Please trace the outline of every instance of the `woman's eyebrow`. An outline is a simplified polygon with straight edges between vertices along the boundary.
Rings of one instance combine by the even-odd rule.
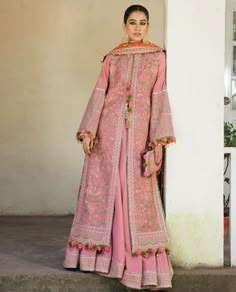
[[[145,21],[146,22],[148,20],[144,19],[142,19],[138,21],[142,21],[144,22]],[[129,19],[129,21],[137,21],[136,19]]]

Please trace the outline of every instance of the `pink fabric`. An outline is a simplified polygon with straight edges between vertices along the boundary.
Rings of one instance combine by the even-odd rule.
[[[86,155],[84,165],[77,204],[65,256],[64,267],[69,268],[75,268],[79,266],[81,271],[94,271],[108,277],[119,278],[123,284],[129,287],[140,289],[143,287],[157,289],[170,288],[173,271],[167,252],[157,255],[150,254],[146,259],[143,255],[135,256],[131,254],[140,251],[145,253],[153,249],[169,247],[170,242],[166,227],[164,214],[157,179],[155,174],[148,178],[143,175],[143,153],[150,142],[154,143],[159,139],[164,138],[169,139],[174,136],[170,107],[165,82],[165,53],[157,46],[140,45],[130,46],[113,50],[104,60],[101,72],[82,119],[79,131],[90,131],[98,138],[98,142],[94,147],[90,156]],[[132,110],[129,116],[129,128],[125,128],[125,124],[127,100],[126,101],[127,83],[132,91]],[[96,249],[98,245],[110,247],[110,251],[99,252],[95,250],[78,249],[79,244],[88,245]],[[72,241],[76,243],[76,247],[70,247]]]
[[[70,240],[74,240],[80,243],[110,246],[110,237],[114,212],[114,206],[116,195],[119,161],[121,150],[121,140],[124,120],[126,116],[126,94],[127,82],[131,83],[132,97],[132,111],[129,115],[129,122],[127,152],[127,175],[129,210],[129,222],[132,252],[139,250],[147,250],[152,248],[169,247],[170,243],[159,197],[159,189],[155,174],[148,178],[144,176],[142,154],[147,148],[148,143],[160,138],[173,136],[172,120],[165,82],[165,53],[158,48],[153,52],[149,52],[150,48],[141,46],[133,51],[130,47],[127,55],[126,49],[115,50],[105,58],[101,72],[92,95],[87,106],[80,125],[80,131],[85,130],[93,132],[98,137],[98,143],[94,146],[91,156],[85,158],[83,173],[74,219],[70,235]],[[138,48],[143,53],[137,53]]]
[[[128,287],[138,289],[146,289],[157,290],[172,287],[171,281],[173,276],[173,269],[168,255],[165,253],[158,255],[151,255],[147,258],[140,256],[132,256],[128,212],[127,172],[126,166],[127,160],[127,145],[128,131],[124,126],[122,136],[122,142],[119,166],[119,174],[117,177],[117,184],[115,206],[111,238],[111,248],[109,253],[101,253],[99,254],[94,251],[84,249],[81,251],[74,249],[67,250],[67,260],[71,254],[71,258],[74,258],[74,262],[67,263],[65,260],[64,267],[75,267],[79,266],[81,271],[94,271],[105,277],[119,278],[122,284]]]

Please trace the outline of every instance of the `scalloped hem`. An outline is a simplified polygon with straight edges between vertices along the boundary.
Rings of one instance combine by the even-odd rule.
[[[137,258],[131,257],[126,259],[127,263],[132,269],[128,270],[124,262],[116,262],[111,259],[112,253],[108,254],[100,254],[95,251],[89,250],[79,250],[71,247],[67,247],[65,260],[63,264],[64,268],[78,268],[82,271],[91,272],[95,272],[102,276],[110,278],[116,278],[120,280],[120,283],[129,288],[136,289],[145,289],[156,290],[173,288],[171,282],[173,275],[173,271],[169,257],[169,255],[164,253],[162,254],[147,258],[141,257]]]

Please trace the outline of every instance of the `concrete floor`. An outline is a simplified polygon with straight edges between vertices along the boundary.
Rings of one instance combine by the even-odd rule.
[[[125,287],[120,284],[118,280],[105,278],[92,273],[81,273],[78,269],[74,270],[69,270],[63,269],[62,265],[64,257],[65,248],[72,222],[72,216],[31,217],[27,216],[16,217],[0,216],[0,292],[61,292],[118,291],[127,291]],[[219,269],[179,269],[174,267],[175,274],[174,275],[172,292],[236,292],[236,269],[225,268]]]
[[[229,236],[229,232],[224,240],[224,263],[225,267],[229,267],[230,265],[230,249]]]

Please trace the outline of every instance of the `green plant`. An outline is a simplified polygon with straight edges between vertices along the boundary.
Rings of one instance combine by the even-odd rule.
[[[227,147],[236,147],[236,129],[232,123],[228,122],[224,122],[224,146]]]

